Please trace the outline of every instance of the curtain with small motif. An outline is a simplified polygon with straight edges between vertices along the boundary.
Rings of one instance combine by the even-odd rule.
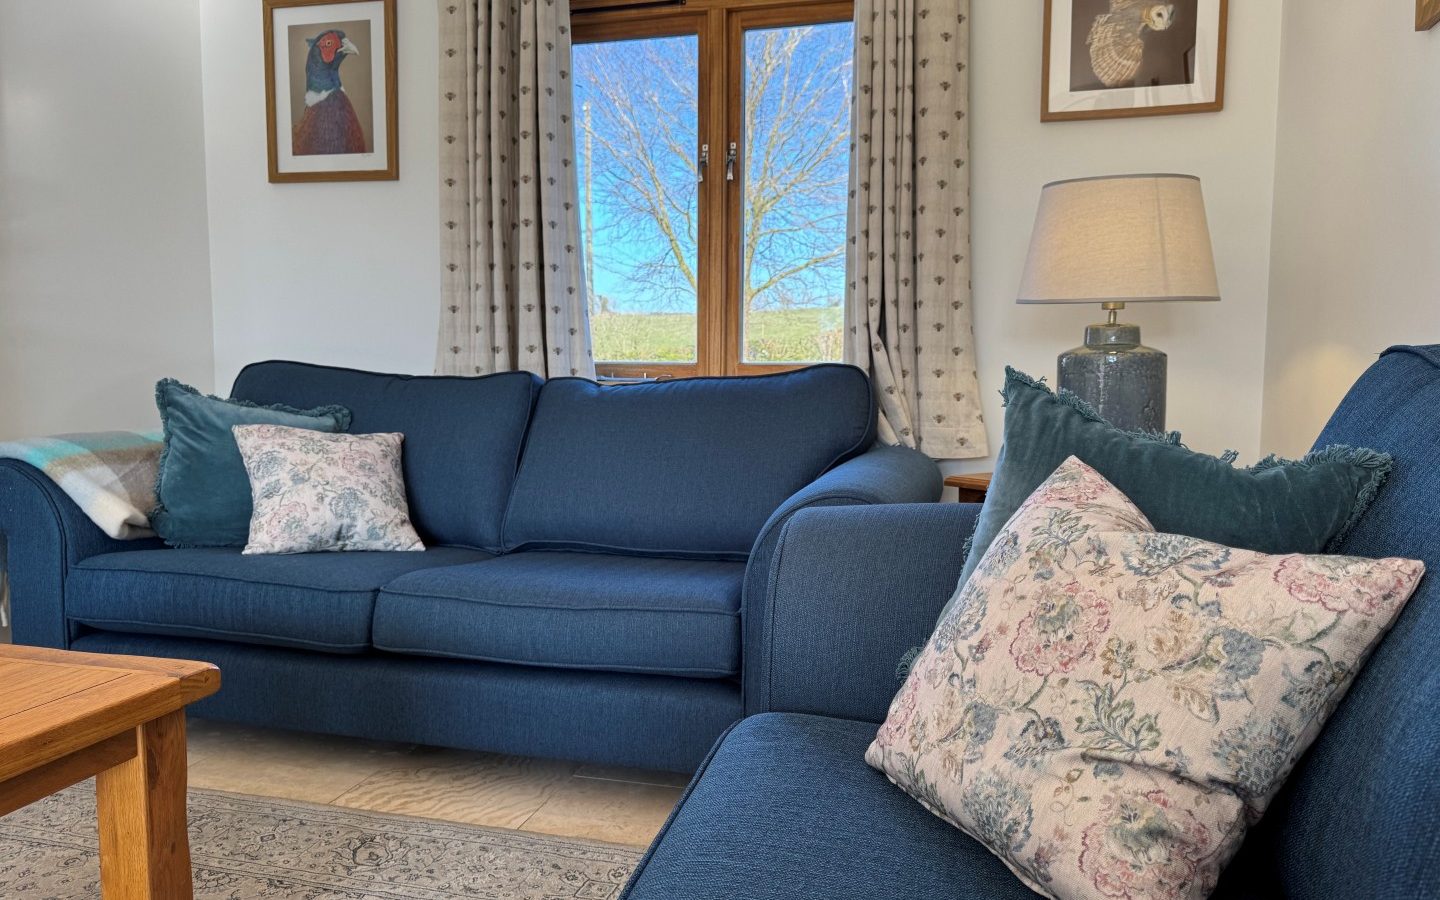
[[[846,309],[846,360],[869,370],[876,390],[882,439],[920,449],[933,458],[971,458],[989,455],[978,389],[971,304],[968,98],[969,0],[857,0],[855,8],[855,79]]]
[[[440,0],[440,138],[442,303],[436,369],[438,373],[471,375],[526,369],[546,377],[594,374],[579,238],[570,68],[569,0]]]

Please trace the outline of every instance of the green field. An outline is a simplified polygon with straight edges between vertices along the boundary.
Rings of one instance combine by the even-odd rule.
[[[843,350],[843,310],[838,307],[759,311],[748,314],[745,321],[745,361],[753,363],[778,363],[840,361]],[[696,349],[696,315],[664,313],[637,314],[623,313],[592,313],[591,324],[595,360],[606,362],[694,362]]]

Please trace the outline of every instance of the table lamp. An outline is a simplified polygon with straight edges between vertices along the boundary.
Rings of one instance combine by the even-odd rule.
[[[1200,182],[1194,175],[1139,174],[1058,181],[1043,188],[1018,300],[1022,304],[1100,303],[1109,321],[1086,327],[1084,345],[1058,356],[1058,385],[1091,404],[1113,425],[1129,430],[1164,431],[1167,354],[1142,345],[1139,326],[1120,323],[1118,313],[1129,303],[1190,300],[1219,301],[1219,291]]]

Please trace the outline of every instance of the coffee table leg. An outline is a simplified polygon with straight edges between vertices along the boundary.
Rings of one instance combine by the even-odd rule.
[[[189,900],[192,896],[191,866],[186,829],[186,747],[184,710],[168,714],[137,728],[138,753],[135,757],[96,776],[103,900]]]

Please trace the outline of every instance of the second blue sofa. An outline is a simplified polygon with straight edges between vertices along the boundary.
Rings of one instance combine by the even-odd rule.
[[[980,507],[965,503],[803,511],[782,533],[765,605],[773,664],[764,709],[734,727],[717,745],[639,867],[620,900],[1035,900],[1039,898],[979,842],[941,820],[866,764],[863,756],[900,685],[895,661],[928,638],[961,573],[963,542],[973,529]],[[1440,389],[1440,346],[1391,348],[1353,387],[1316,443],[1375,447],[1395,458],[1390,480],[1338,550],[1356,556],[1424,559],[1430,572],[1221,879],[1212,900],[1404,900],[1440,897],[1440,672]]]
[[[154,541],[110,541],[40,472],[19,462],[0,462],[0,527],[8,541],[15,639],[22,643],[81,650],[208,660],[222,667],[225,688],[193,709],[196,714],[270,726],[651,768],[693,770],[719,734],[767,694],[764,588],[780,529],[798,510],[818,506],[935,501],[940,477],[932,461],[915,451],[875,445],[872,387],[860,369],[829,364],[775,376],[603,386],[582,379],[541,380],[525,372],[472,378],[395,376],[287,362],[267,362],[245,368],[232,390],[237,399],[302,407],[339,403],[353,410],[352,432],[404,432],[404,464],[412,518],[428,549],[422,553],[341,553],[246,557],[235,549],[169,549]]]

